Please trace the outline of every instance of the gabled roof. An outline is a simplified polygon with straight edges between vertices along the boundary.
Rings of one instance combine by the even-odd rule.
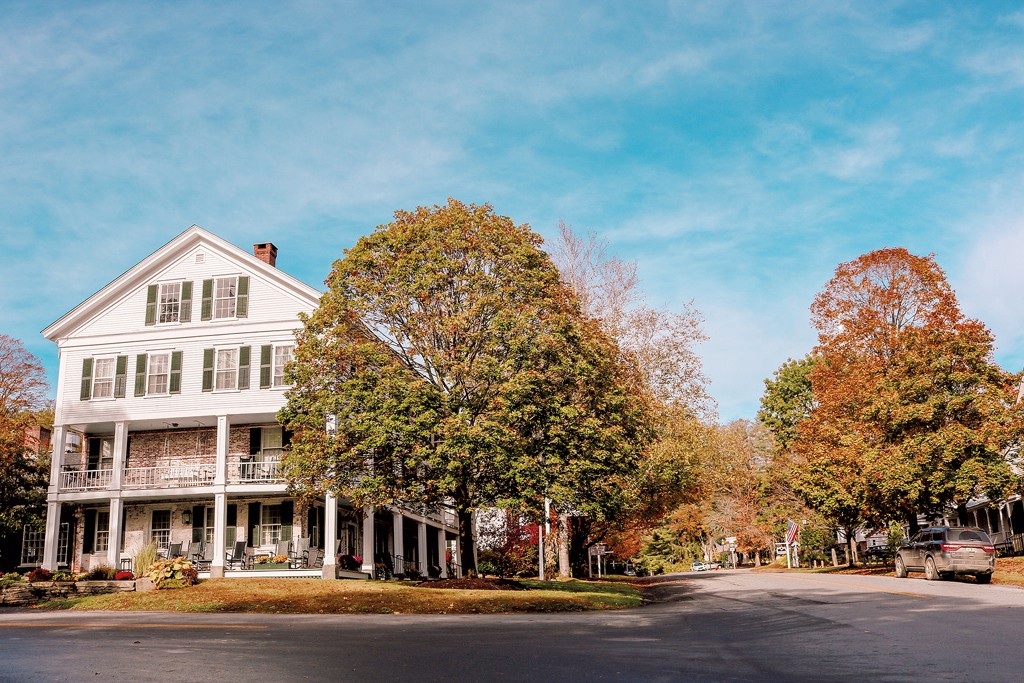
[[[149,284],[153,277],[191,249],[201,246],[229,260],[237,261],[247,269],[315,307],[321,296],[320,292],[249,253],[198,226],[193,225],[161,247],[43,330],[43,336],[53,341],[66,336],[127,293],[138,287]]]

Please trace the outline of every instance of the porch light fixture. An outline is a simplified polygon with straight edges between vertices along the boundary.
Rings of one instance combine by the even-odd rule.
[[[186,525],[192,525],[192,514],[191,510],[186,510],[182,514],[182,523]]]

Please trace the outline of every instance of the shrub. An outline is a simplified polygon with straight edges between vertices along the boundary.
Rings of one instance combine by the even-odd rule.
[[[74,582],[77,578],[77,574],[74,573],[67,569],[58,569],[52,576],[52,581],[67,582]]]
[[[136,576],[142,576],[146,574],[150,568],[158,559],[158,547],[156,543],[149,543],[137,552],[133,559],[133,568]]]
[[[28,575],[28,582],[41,582],[53,580],[53,574],[48,570],[40,567],[32,570]]]
[[[0,576],[0,589],[6,588],[14,584],[26,581],[26,578],[15,572],[10,572]]]
[[[100,565],[90,570],[86,576],[87,580],[111,580],[115,578],[116,571],[113,567],[106,565]]]
[[[161,559],[151,564],[145,576],[153,581],[155,586],[159,589],[181,588],[195,585],[198,580],[198,572],[190,560],[179,558]]]
[[[134,580],[135,576],[131,571],[119,571],[114,575],[114,580],[122,581],[123,580]]]

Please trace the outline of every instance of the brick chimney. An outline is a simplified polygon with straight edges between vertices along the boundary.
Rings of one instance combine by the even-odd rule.
[[[253,254],[259,259],[270,265],[276,267],[277,247],[271,243],[258,243],[253,245]]]

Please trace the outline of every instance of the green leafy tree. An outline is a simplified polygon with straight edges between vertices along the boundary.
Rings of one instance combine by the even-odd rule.
[[[775,371],[772,378],[764,380],[765,389],[757,416],[759,422],[769,430],[774,438],[776,452],[785,452],[797,435],[799,424],[811,414],[816,406],[810,378],[816,359],[809,355],[799,360],[789,359]]]
[[[362,504],[419,503],[427,506],[452,505],[458,516],[462,565],[474,569],[471,514],[483,506],[499,506],[538,516],[544,491],[560,504],[586,510],[618,495],[613,480],[633,467],[650,434],[646,395],[635,387],[635,367],[623,363],[615,343],[580,314],[577,302],[540,246],[540,237],[489,208],[450,201],[444,206],[396,212],[395,221],[362,238],[335,263],[319,308],[304,321],[290,373],[294,384],[280,418],[297,432],[284,468],[295,490],[317,493],[328,489]]]

